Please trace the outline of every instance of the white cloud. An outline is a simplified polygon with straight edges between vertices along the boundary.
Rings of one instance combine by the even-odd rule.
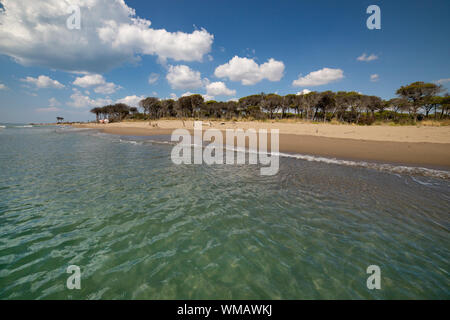
[[[0,90],[6,90],[7,88],[4,84],[0,83]]]
[[[115,93],[116,91],[117,90],[121,88],[122,87],[114,84],[115,83],[108,82],[110,83],[105,83],[104,85],[98,86],[98,87],[94,89],[94,92],[107,95]]]
[[[436,81],[435,82],[439,84],[444,84],[450,82],[450,78],[446,78],[444,79],[440,79]]]
[[[193,77],[199,86],[197,88],[204,86],[206,90],[206,94],[201,94],[205,101],[214,100],[216,96],[231,96],[236,94],[236,90],[232,90],[226,87],[225,82],[214,82],[210,83],[208,79],[205,78],[202,82],[200,79],[200,72],[199,74]],[[181,95],[182,97],[191,95],[196,94],[188,91]],[[172,100],[178,98],[173,92],[171,95]],[[192,81],[191,79],[190,81],[186,81],[186,83],[191,83]],[[186,79],[189,77],[182,77],[182,79]]]
[[[103,76],[99,74],[89,74],[82,77],[77,77],[73,83],[75,85],[83,88],[87,88],[93,86],[101,85],[105,83],[106,82]]]
[[[104,99],[104,98],[93,99],[86,95],[84,95],[78,90],[73,88],[74,92],[71,96],[70,95],[71,101],[66,104],[68,105],[76,108],[95,107],[99,107],[113,103],[112,102],[112,100],[108,98]]]
[[[148,79],[148,83],[151,85],[157,82],[159,78],[159,74],[155,73],[151,73]]]
[[[38,1],[32,0],[23,0],[19,1],[2,1],[3,9],[0,14],[0,53],[10,56],[22,65],[37,65],[67,71],[84,71],[94,73],[99,73],[120,65],[127,61],[134,61],[138,55],[156,55],[161,62],[170,59],[178,61],[201,61],[205,55],[211,51],[214,36],[203,29],[196,30],[191,33],[181,32],[170,32],[163,29],[153,29],[149,20],[138,18],[134,9],[128,7],[124,0],[71,0],[67,1],[55,0]],[[67,28],[66,21],[69,16],[68,9],[70,4],[77,4],[81,10],[81,30],[71,30]]]
[[[303,89],[303,90],[299,92],[298,91],[296,95],[302,95],[307,94],[311,92],[311,90],[307,89]]]
[[[244,85],[253,85],[265,79],[272,81],[279,81],[283,76],[285,66],[282,61],[277,61],[271,58],[265,63],[259,65],[252,59],[235,56],[227,63],[219,66],[215,70],[215,76],[219,78],[227,78],[232,81],[240,81]]]
[[[203,83],[201,79],[201,73],[192,69],[185,65],[179,65],[175,66],[169,66],[169,71],[166,77],[172,89],[195,89],[203,86]]]
[[[323,68],[323,69],[316,71],[310,73],[302,78],[300,74],[298,79],[293,81],[292,85],[301,87],[310,86],[318,86],[327,84],[344,78],[343,72],[341,69]]]
[[[160,60],[164,61],[169,58],[178,61],[202,61],[204,55],[210,52],[214,36],[210,34],[204,29],[196,30],[191,34],[180,32],[172,33],[162,29],[157,30],[150,28],[150,21],[144,19],[136,18],[132,24],[118,24],[114,21],[109,21],[102,27],[98,29],[98,34],[102,42],[110,45],[114,49],[127,48],[143,54],[152,55],[157,55]]]
[[[377,74],[373,74],[371,75],[370,76],[370,81],[375,82],[379,80],[379,75]]]
[[[132,107],[137,107],[139,106],[139,102],[145,98],[142,94],[142,96],[131,95],[133,96],[127,96],[121,99],[119,99],[115,102],[118,103],[123,103],[128,105]]]
[[[120,89],[121,87],[111,82],[107,82],[102,75],[98,74],[88,74],[82,77],[77,77],[73,83],[75,85],[80,87],[85,88],[96,86],[94,92],[102,94],[112,94],[116,92],[116,90]]]
[[[360,61],[371,62],[369,61],[377,60],[378,58],[378,56],[374,54],[368,55],[365,53],[360,56],[356,58],[358,59],[356,60]]]
[[[203,94],[202,96],[205,102],[206,101],[214,100],[215,97],[207,94]]]
[[[60,111],[60,109],[56,107],[50,107],[46,108],[38,108],[37,107],[36,112],[42,113],[47,112],[55,112]]]
[[[170,99],[176,100],[178,98],[176,94],[175,93],[171,93],[169,96]]]
[[[183,97],[189,96],[193,95],[198,94],[202,96],[204,100],[205,101],[214,100],[214,96],[213,96],[206,94],[195,93],[188,91],[184,93],[180,96]],[[175,98],[171,98],[174,99],[176,99],[176,95]]]
[[[38,78],[34,78],[29,76],[24,79],[21,79],[21,81],[35,85],[38,88],[58,88],[56,89],[64,88],[64,85],[59,82],[56,80],[54,80],[49,77],[44,75],[40,75]]]
[[[225,83],[223,82],[213,82],[206,85],[206,94],[213,97],[216,96],[222,96],[220,95],[228,96],[232,96],[236,94],[236,90],[232,90],[226,87]]]
[[[49,99],[49,106],[51,107],[55,107],[61,104],[59,102],[56,98],[53,97]]]

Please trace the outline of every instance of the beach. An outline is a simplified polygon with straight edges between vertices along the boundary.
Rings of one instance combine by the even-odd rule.
[[[167,136],[141,136],[106,134],[97,130],[78,129],[67,126],[40,126],[1,124],[5,127],[0,132],[0,212],[2,241],[0,245],[0,299],[425,299],[448,299],[448,217],[450,181],[448,171],[406,169],[382,164],[363,165],[363,162],[323,161],[317,157],[308,158],[284,156],[279,158],[279,170],[276,175],[261,175],[262,165],[249,164],[241,165],[176,164],[170,159],[174,143],[167,143]],[[368,290],[366,268],[375,264],[382,269],[382,290]],[[81,268],[81,290],[68,290],[65,283],[70,275],[65,271],[71,264]],[[325,140],[334,138],[291,135]],[[112,128],[131,124],[123,123],[104,127]],[[121,133],[137,133],[123,127]],[[140,128],[145,132],[159,131]]]
[[[220,130],[233,129],[279,129],[280,135],[280,152],[285,152],[335,158],[349,160],[359,160],[446,169],[450,168],[450,126],[397,126],[379,125],[367,126],[323,124],[270,121],[261,122],[255,121],[208,121],[203,121],[203,131],[211,128]],[[182,128],[193,131],[194,121],[170,120],[157,120],[159,121],[126,122],[103,124],[90,123],[73,125],[73,127],[98,129],[105,133],[128,136],[170,135],[176,129]]]

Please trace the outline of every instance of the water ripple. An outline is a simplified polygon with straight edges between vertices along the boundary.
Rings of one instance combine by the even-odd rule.
[[[11,299],[303,299],[429,298],[450,299],[448,269],[450,253],[448,247],[450,190],[449,181],[431,176],[418,176],[402,171],[395,174],[374,168],[287,157],[280,158],[280,173],[275,176],[260,176],[258,166],[175,166],[170,161],[170,145],[156,141],[136,141],[130,144],[127,139],[81,130],[75,133],[66,129],[32,128],[6,129],[0,136],[0,264],[0,299]],[[376,292],[366,289],[366,267],[373,263],[382,268],[383,290]],[[65,287],[67,277],[66,268],[72,264],[80,266],[82,274],[82,290],[72,291]]]

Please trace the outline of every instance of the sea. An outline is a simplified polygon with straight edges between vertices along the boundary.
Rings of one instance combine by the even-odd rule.
[[[176,165],[171,160],[173,145],[167,136],[141,137],[110,135],[94,130],[55,126],[38,126],[19,124],[0,124],[0,299],[450,299],[450,171],[443,170],[333,159],[308,155],[280,154],[278,174],[271,176],[260,175],[260,165]],[[73,265],[79,272],[70,272]],[[79,289],[72,286],[78,281]]]

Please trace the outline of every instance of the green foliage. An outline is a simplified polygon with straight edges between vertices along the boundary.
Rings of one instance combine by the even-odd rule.
[[[203,96],[196,94],[182,97],[177,100],[169,99],[161,100],[155,97],[148,97],[140,101],[139,105],[143,113],[138,112],[137,108],[133,108],[123,104],[108,105],[101,108],[94,108],[90,111],[96,115],[97,121],[101,118],[107,118],[111,121],[120,121],[126,118],[139,120],[177,117],[182,118],[195,118],[236,119],[242,118],[259,120],[274,119],[301,119],[309,121],[326,121],[354,123],[362,125],[369,125],[386,121],[397,124],[412,124],[423,119],[449,119],[450,101],[450,96],[436,96],[443,88],[433,83],[416,82],[409,85],[403,86],[396,91],[398,97],[386,101],[376,96],[370,96],[352,91],[338,91],[312,92],[305,94],[289,94],[282,96],[273,93],[265,94],[264,92],[240,98],[238,101],[230,101],[226,102],[211,100],[205,102]]]

